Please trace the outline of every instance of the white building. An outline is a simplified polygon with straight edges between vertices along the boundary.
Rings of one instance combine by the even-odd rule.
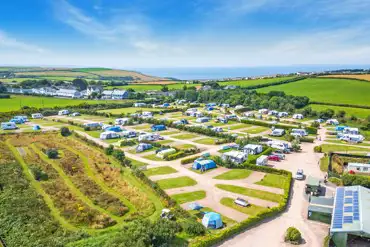
[[[102,99],[111,99],[112,98],[113,90],[104,90],[102,93]]]
[[[56,96],[62,97],[73,98],[80,98],[82,96],[80,92],[76,90],[72,89],[60,89],[56,92]]]
[[[370,164],[362,163],[348,163],[347,170],[348,171],[352,171],[356,173],[370,173]]]
[[[125,90],[114,90],[112,94],[112,99],[117,99],[115,100],[124,99],[128,98],[128,92]]]

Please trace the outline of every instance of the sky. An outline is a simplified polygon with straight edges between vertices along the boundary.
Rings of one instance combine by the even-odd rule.
[[[139,68],[227,67],[246,67],[336,64],[353,65],[370,64],[370,0],[198,0],[37,0],[13,0],[1,2],[0,27],[0,65],[78,66],[87,67]]]

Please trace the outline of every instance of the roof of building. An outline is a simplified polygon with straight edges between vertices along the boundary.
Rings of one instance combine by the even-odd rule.
[[[331,214],[333,209],[330,207],[324,207],[316,205],[309,205],[308,207],[308,211],[313,212],[323,213],[327,214]]]
[[[244,146],[244,149],[254,149],[262,147],[262,145],[254,144],[248,144]]]
[[[310,200],[310,204],[317,205],[328,206],[332,207],[334,204],[334,197],[320,197],[312,196]]]
[[[370,167],[370,164],[364,163],[348,163],[348,166],[361,167]]]
[[[350,186],[346,187],[340,187],[336,188],[334,207],[332,220],[330,230],[331,233],[348,233],[350,232],[355,233],[357,232],[370,234],[370,189],[360,186]]]
[[[223,154],[223,155],[236,158],[242,158],[246,156],[246,154],[242,152],[238,151],[229,151],[231,152],[227,152]]]

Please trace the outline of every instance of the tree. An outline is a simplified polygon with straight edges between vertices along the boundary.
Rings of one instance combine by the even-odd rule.
[[[109,145],[105,150],[105,154],[108,155],[112,155],[112,154],[114,150],[114,146],[113,145]]]
[[[206,231],[206,229],[202,224],[191,219],[188,219],[183,222],[182,223],[181,225],[183,229],[187,234],[195,236],[204,235]]]
[[[125,157],[125,153],[121,150],[115,150],[112,152],[112,156],[121,162],[124,161]]]
[[[72,82],[73,86],[74,86],[79,90],[86,90],[88,85],[87,81],[83,79],[74,79]]]
[[[292,141],[292,150],[295,152],[299,152],[301,149],[300,143],[298,138]]]
[[[60,130],[62,136],[66,137],[67,136],[71,135],[71,133],[68,127],[62,127]]]
[[[46,155],[47,155],[49,159],[56,159],[58,156],[58,150],[54,149],[49,149],[47,150],[46,151]]]
[[[285,241],[294,244],[299,244],[301,242],[302,238],[300,231],[297,228],[293,227],[289,227],[286,232],[285,237]]]
[[[162,92],[168,92],[169,90],[168,86],[164,85],[163,85],[161,89]]]

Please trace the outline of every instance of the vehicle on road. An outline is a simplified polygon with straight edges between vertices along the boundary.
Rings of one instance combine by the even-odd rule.
[[[295,175],[295,179],[298,180],[303,180],[304,178],[304,174],[303,169],[298,169]]]
[[[285,160],[285,154],[277,152],[273,152],[272,155],[274,155],[278,156],[281,160]]]
[[[250,205],[247,201],[241,198],[236,198],[238,199],[234,200],[234,203],[237,205],[244,207],[246,207]]]

